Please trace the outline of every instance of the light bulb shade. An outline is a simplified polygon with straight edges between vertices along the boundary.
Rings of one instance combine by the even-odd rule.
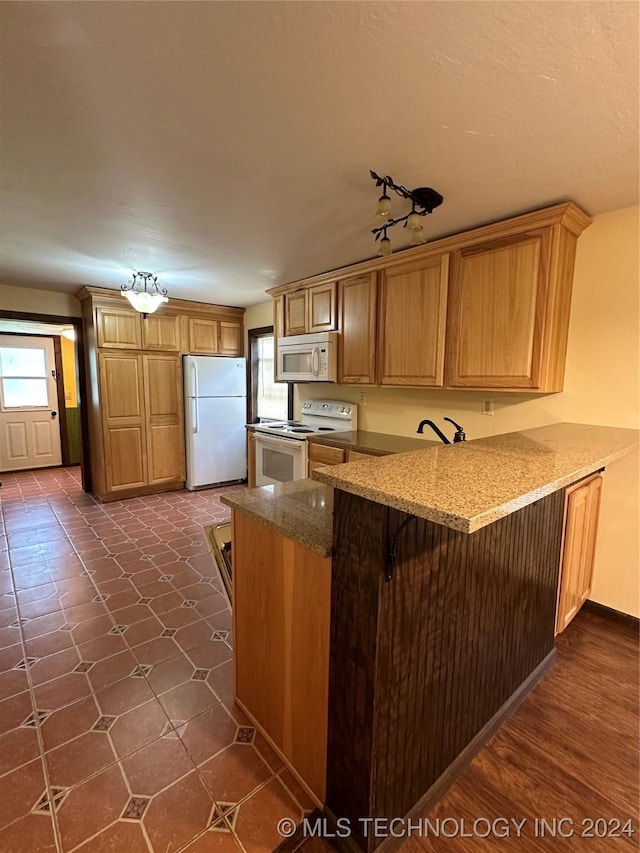
[[[380,248],[378,254],[380,256],[386,256],[391,254],[391,242],[389,238],[385,236],[380,241]]]
[[[416,229],[412,230],[411,246],[412,245],[414,246],[421,245],[426,242],[426,236],[421,225]]]
[[[407,228],[413,231],[422,230],[420,219],[420,217],[417,213],[413,212],[407,217]]]
[[[385,195],[384,195],[379,198],[376,214],[376,217],[381,218],[386,218],[390,216],[391,210],[391,199]]]
[[[167,297],[157,292],[125,290],[123,294],[129,301],[135,310],[144,314],[150,314],[155,312],[161,304],[169,301]]]

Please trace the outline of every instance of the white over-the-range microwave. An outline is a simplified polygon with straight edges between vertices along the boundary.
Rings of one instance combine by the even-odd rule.
[[[298,382],[337,382],[338,332],[321,332],[277,338],[277,360],[276,379],[281,381]]]

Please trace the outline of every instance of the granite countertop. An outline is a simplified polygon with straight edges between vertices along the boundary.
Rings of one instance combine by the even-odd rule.
[[[431,447],[438,446],[441,442],[416,438],[356,430],[349,432],[339,432],[324,436],[316,435],[310,436],[307,440],[311,443],[326,445],[343,448],[379,456],[424,449]]]
[[[463,532],[471,533],[605,466],[638,447],[640,430],[562,423],[554,425],[417,451],[316,469],[312,474],[313,479],[345,491]]]
[[[307,479],[249,489],[236,490],[222,495],[220,499],[223,503],[233,509],[242,511],[264,523],[267,527],[284,536],[323,556],[329,556],[332,550],[333,510],[333,490],[323,484]]]

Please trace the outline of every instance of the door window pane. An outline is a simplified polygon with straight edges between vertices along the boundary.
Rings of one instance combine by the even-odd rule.
[[[283,383],[274,383],[274,335],[265,335],[258,338],[256,342],[257,348],[257,358],[256,373],[257,379],[256,414],[258,418],[268,418],[280,420],[286,420],[288,416],[288,386]]]
[[[27,348],[0,347],[0,374],[4,377],[47,377],[46,358],[45,349]]]
[[[48,402],[47,383],[47,379],[28,379],[2,378],[4,408],[33,407],[48,407]]]

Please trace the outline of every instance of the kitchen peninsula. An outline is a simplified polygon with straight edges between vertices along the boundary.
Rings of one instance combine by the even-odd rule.
[[[313,480],[290,485],[302,490],[306,508],[261,521],[256,505],[262,491],[230,494],[224,501],[234,508],[234,591],[237,674],[248,673],[241,636],[259,635],[274,661],[280,653],[282,678],[252,706],[244,699],[247,679],[238,678],[238,698],[332,816],[350,818],[355,842],[369,852],[382,840],[358,835],[359,818],[425,814],[468,761],[551,666],[555,658],[554,631],[567,489],[638,447],[638,431],[572,424],[556,425],[314,470]],[[269,723],[277,707],[299,742],[323,751],[325,772],[311,780],[285,740],[280,744]],[[284,566],[278,566],[278,551],[261,554],[256,538],[243,544],[241,527],[248,518],[247,502],[253,502],[251,523],[275,531],[286,541]],[[319,715],[306,728],[306,742],[299,732],[306,722],[292,710],[303,695],[316,707],[326,702],[326,725]],[[259,556],[259,570],[270,591],[268,598],[256,582],[243,593],[243,575],[252,571],[248,555]],[[278,634],[267,633],[282,613],[271,610],[278,596],[288,602],[288,627]],[[310,629],[316,646],[311,668],[294,667],[291,662],[308,653],[304,641]],[[324,526],[312,534],[310,501],[323,502]],[[333,487],[332,548],[327,548],[326,525],[330,498],[326,486]],[[318,584],[313,598],[295,593],[297,582]],[[294,548],[302,548],[317,564],[294,563]],[[256,598],[243,607],[242,596],[250,593]],[[294,500],[286,485],[282,496]],[[294,643],[286,649],[287,631]]]

